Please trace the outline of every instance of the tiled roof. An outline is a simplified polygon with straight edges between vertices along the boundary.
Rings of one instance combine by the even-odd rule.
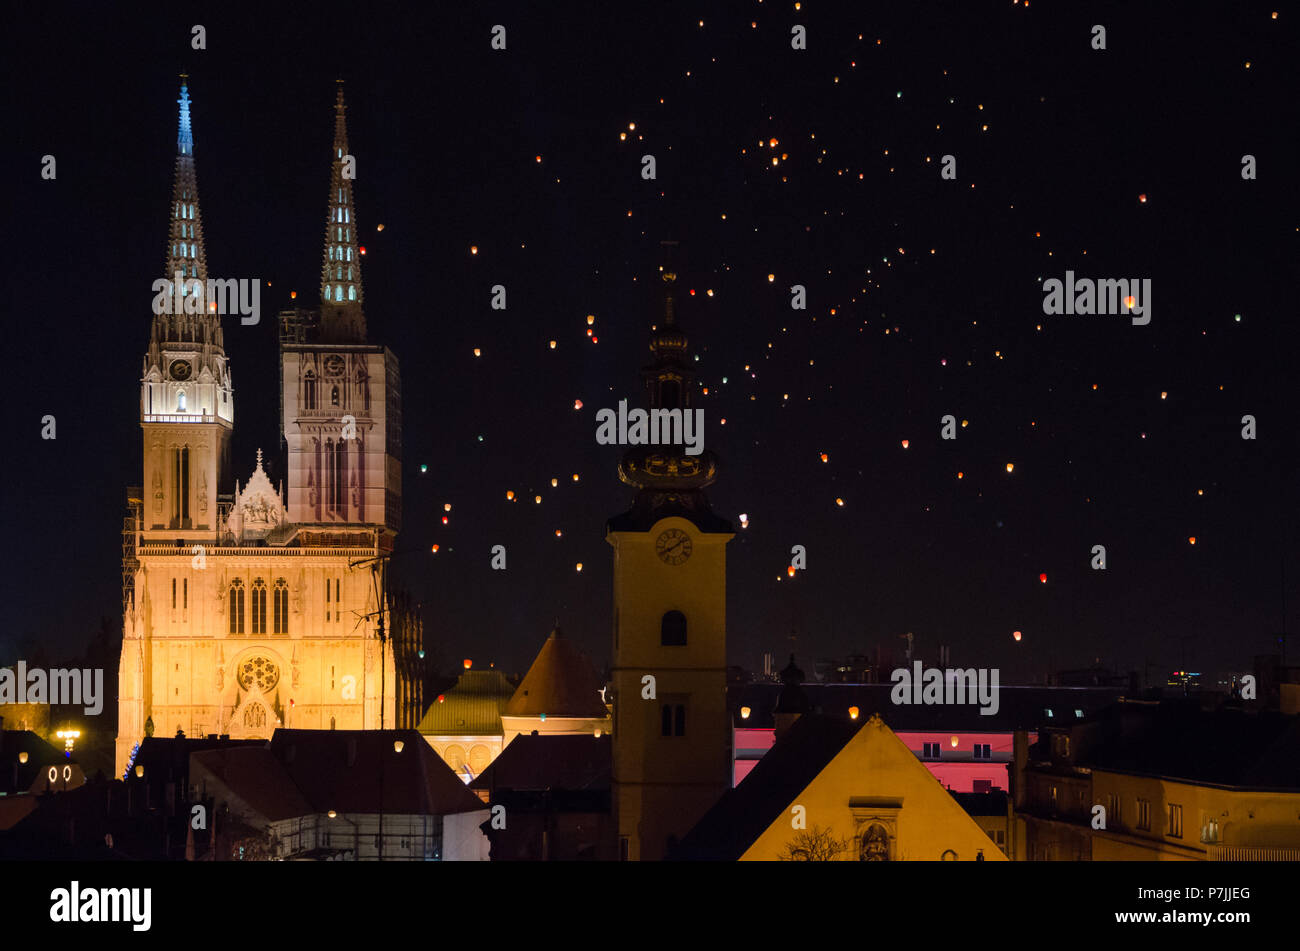
[[[783,811],[823,770],[865,724],[866,718],[855,720],[809,714],[799,718],[737,787],[728,790],[683,839],[675,858],[723,861],[737,861]]]
[[[438,736],[453,735],[483,736],[504,734],[500,717],[516,689],[500,671],[490,670],[469,670],[462,673],[455,686],[445,692],[443,701],[434,700],[417,728],[421,734]]]
[[[612,744],[610,735],[563,734],[559,735],[518,735],[480,775],[469,784],[469,788],[483,790],[609,790],[612,771]]]
[[[272,822],[308,815],[316,811],[290,779],[284,767],[267,746],[210,749],[192,754],[190,763],[199,765],[265,818]]]
[[[336,811],[367,814],[380,812],[380,788],[382,779],[382,807],[384,812],[437,815],[483,810],[482,801],[470,791],[416,730],[319,731],[277,729],[271,741],[271,752],[283,766],[290,779],[318,812]],[[393,741],[402,740],[403,752],[396,753]]]
[[[594,668],[585,656],[565,638],[557,626],[550,635],[504,711],[505,716],[547,716],[585,718],[607,717],[608,711],[600,696],[601,683]]]

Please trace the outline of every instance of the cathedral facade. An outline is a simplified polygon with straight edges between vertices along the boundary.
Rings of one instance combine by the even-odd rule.
[[[374,729],[398,726],[395,698],[402,692],[394,659],[384,569],[400,524],[400,374],[397,360],[387,348],[367,342],[359,248],[342,87],[338,89],[319,311],[295,310],[280,315],[281,431],[287,453],[287,483],[274,484],[264,468],[261,450],[241,481],[230,459],[235,399],[220,313],[197,292],[208,284],[187,84],[183,78],[165,279],[182,276],[183,292],[201,303],[154,314],[141,380],[142,485],[128,493],[128,516],[123,535],[123,644],[119,673],[118,774],[130,768],[136,745],[146,734],[269,738],[275,729]]]

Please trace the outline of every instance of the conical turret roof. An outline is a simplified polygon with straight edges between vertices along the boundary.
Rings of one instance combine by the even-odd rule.
[[[552,632],[503,712],[503,716],[548,716],[582,718],[605,717],[608,711],[600,696],[601,683],[591,662],[565,637],[557,626]]]

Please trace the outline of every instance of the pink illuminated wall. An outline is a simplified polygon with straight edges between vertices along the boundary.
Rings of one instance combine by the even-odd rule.
[[[941,733],[902,732],[895,734],[926,766],[940,783],[955,792],[974,792],[976,782],[987,782],[990,789],[1008,791],[1008,764],[1012,761],[1014,738],[1012,733]],[[739,784],[774,743],[774,729],[737,728],[734,732],[735,761],[734,766],[734,783]],[[923,756],[926,743],[939,745],[939,758]],[[977,744],[989,746],[989,758],[975,757]],[[1029,743],[1037,742],[1037,734],[1030,732]]]

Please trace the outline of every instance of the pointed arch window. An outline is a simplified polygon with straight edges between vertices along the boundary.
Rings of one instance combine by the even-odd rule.
[[[348,456],[347,441],[341,441],[336,445],[335,460],[334,496],[331,502],[331,507],[335,513],[345,518],[347,517],[347,507],[348,469],[347,464]]]
[[[340,263],[340,265],[336,265],[336,279],[341,280],[343,275],[342,271],[342,267]]]
[[[288,598],[289,592],[286,580],[282,578],[275,580],[273,596],[273,633],[281,635],[288,634]]]
[[[266,634],[267,606],[267,588],[263,579],[257,577],[252,584],[252,603],[251,632],[254,636]]]
[[[351,302],[356,300],[356,290],[354,285],[349,285],[348,292],[348,298]]]
[[[336,285],[334,290],[335,292],[335,301],[341,302],[343,298],[342,295],[342,289],[341,285]]]
[[[347,250],[347,261],[352,262],[352,249],[349,247]]]
[[[317,382],[314,373],[309,369],[304,376],[304,395],[303,397],[305,409],[312,410],[316,408],[316,386]]]
[[[323,464],[325,484],[324,500],[326,508],[332,510],[335,491],[334,479],[335,475],[335,446],[333,440],[326,440],[324,448],[324,457]],[[328,599],[328,585],[327,587],[327,601]]]
[[[331,406],[339,406],[340,395],[338,386],[336,385],[332,387],[331,394]]]
[[[229,590],[229,634],[234,635],[242,635],[245,631],[244,617],[245,601],[245,589],[242,579],[237,578],[231,582]]]
[[[172,450],[173,458],[173,501],[172,508],[173,528],[188,527],[189,513],[188,509],[189,497],[189,447],[179,447]]]
[[[344,216],[344,222],[350,222],[350,209],[344,208],[343,212]]]
[[[178,390],[177,395],[177,409],[178,413],[186,413],[186,395],[184,390]]]

